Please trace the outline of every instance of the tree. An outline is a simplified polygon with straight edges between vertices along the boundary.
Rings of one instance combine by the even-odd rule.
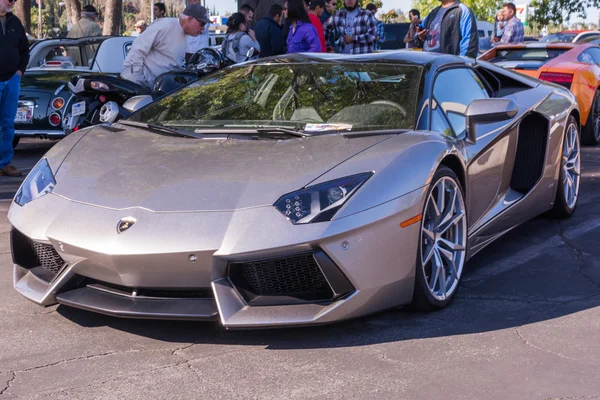
[[[67,10],[67,14],[70,19],[70,21],[71,25],[75,25],[79,20],[81,16],[81,8],[82,8],[80,3],[79,0],[65,0],[65,5]]]
[[[103,31],[103,35],[119,35],[120,31],[122,10],[122,0],[106,0],[105,3],[104,24]]]
[[[469,7],[474,13],[478,21],[479,20],[493,22],[497,11],[502,8],[504,1],[500,0],[464,0],[463,3]],[[422,19],[429,14],[431,10],[440,5],[439,0],[413,0],[412,7],[420,11]]]
[[[32,5],[31,0],[22,0],[16,2],[14,8],[14,12],[24,25],[26,32],[31,33],[31,9]]]
[[[543,26],[548,25],[551,23],[557,24],[568,23],[571,17],[578,17],[584,20],[587,16],[586,9],[591,7],[598,8],[600,5],[600,0],[533,0],[530,6],[535,8],[534,13],[530,16],[530,20],[538,23]]]

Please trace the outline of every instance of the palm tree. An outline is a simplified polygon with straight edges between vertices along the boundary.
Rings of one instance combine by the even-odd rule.
[[[14,12],[21,21],[25,28],[26,32],[31,33],[31,9],[32,5],[31,0],[23,0],[21,1],[17,1],[14,7]]]
[[[105,5],[104,22],[103,31],[103,35],[119,35],[120,25],[121,27],[122,5],[122,0],[106,0]]]

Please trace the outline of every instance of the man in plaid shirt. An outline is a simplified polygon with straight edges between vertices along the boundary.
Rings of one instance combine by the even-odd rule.
[[[504,30],[499,44],[524,43],[524,30],[522,22],[516,17],[516,6],[512,3],[504,3],[504,9],[503,14],[505,23]]]
[[[376,19],[376,29],[377,35],[375,43],[375,50],[379,50],[381,49],[381,45],[385,40],[384,24],[380,21]],[[375,18],[376,18],[377,11],[377,7],[372,3],[371,3],[366,6],[366,9],[372,13]]]
[[[339,11],[325,23],[326,38],[335,30],[339,38],[335,45],[335,52],[346,54],[360,54],[373,53],[375,46],[375,42],[377,35],[377,27],[376,20],[371,12],[362,8],[358,4],[358,0],[344,0],[345,9]]]

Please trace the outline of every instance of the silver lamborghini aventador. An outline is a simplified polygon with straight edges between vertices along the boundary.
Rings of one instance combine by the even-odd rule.
[[[119,123],[94,127],[68,136],[41,159],[21,186],[9,211],[15,289],[43,307],[56,303],[120,317],[168,319],[219,320],[226,328],[254,328],[320,324],[346,319],[409,303],[422,310],[435,310],[446,306],[457,293],[467,260],[495,239],[540,213],[567,218],[576,209],[580,180],[580,146],[577,102],[568,90],[483,63],[452,56],[407,52],[341,57],[333,54],[291,55],[238,65],[215,73],[145,107]]]

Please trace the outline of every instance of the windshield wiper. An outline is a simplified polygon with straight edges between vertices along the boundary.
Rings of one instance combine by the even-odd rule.
[[[279,126],[259,125],[243,125],[227,124],[222,127],[228,128],[232,128],[249,129],[249,133],[272,134],[282,134],[295,137],[306,137],[313,136],[309,133],[307,133],[300,130],[284,127]],[[238,133],[244,134],[244,132],[235,132]]]
[[[186,137],[201,139],[203,138],[203,136],[184,130],[177,129],[169,127],[159,123],[157,124],[152,124],[132,121],[126,120],[122,120],[117,122],[123,125],[138,127],[162,133],[165,133],[173,136]]]

